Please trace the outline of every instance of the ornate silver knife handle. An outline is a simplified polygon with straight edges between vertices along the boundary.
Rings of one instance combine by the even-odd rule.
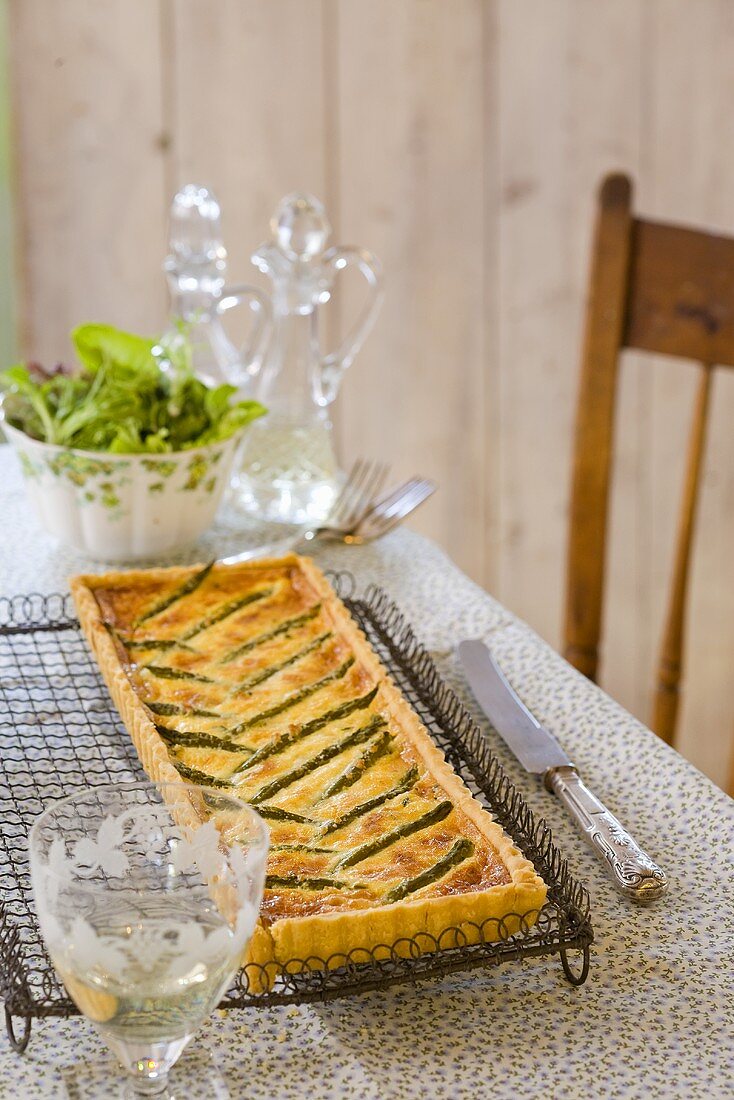
[[[604,857],[609,877],[620,892],[637,903],[648,904],[657,900],[666,891],[668,883],[665,873],[651,860],[619,822],[585,785],[573,766],[560,766],[546,770],[543,779],[547,788],[557,795],[571,813],[590,846]]]

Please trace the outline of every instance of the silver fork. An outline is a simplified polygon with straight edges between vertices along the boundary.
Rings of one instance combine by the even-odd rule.
[[[414,477],[371,506],[350,531],[344,533],[342,537],[344,542],[350,544],[361,544],[381,537],[389,532],[431,496],[437,489],[436,484],[425,478]]]
[[[382,487],[389,469],[388,463],[358,458],[355,462],[324,523],[306,534],[305,538],[309,541],[322,537],[339,537],[352,532],[373,507],[376,495]]]

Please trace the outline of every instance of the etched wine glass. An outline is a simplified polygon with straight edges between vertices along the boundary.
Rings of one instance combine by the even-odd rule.
[[[268,827],[250,806],[227,794],[188,784],[137,782],[88,788],[48,808],[35,823],[30,834],[31,877],[40,927],[51,958],[73,1001],[93,1024],[127,1072],[119,1087],[123,1096],[170,1096],[168,1073],[206,1016],[214,1009],[233,978],[255,928],[263,889],[268,845]]]

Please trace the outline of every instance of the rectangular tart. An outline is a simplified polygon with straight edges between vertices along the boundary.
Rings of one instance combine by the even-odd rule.
[[[255,806],[271,828],[271,846],[260,921],[247,961],[263,964],[336,956],[424,935],[425,950],[450,927],[461,927],[463,942],[492,939],[517,931],[519,914],[532,924],[546,898],[546,887],[529,862],[460,780],[395,685],[327,580],[309,559],[293,556],[239,564],[144,570],[73,578],[71,586],[83,629],[148,775],[157,781],[185,780],[229,791]],[[438,945],[455,946],[445,936]]]

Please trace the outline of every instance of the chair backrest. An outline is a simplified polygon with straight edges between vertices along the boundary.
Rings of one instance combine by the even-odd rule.
[[[589,677],[596,680],[602,621],[606,531],[612,466],[616,389],[620,350],[628,348],[700,361],[699,380],[689,445],[672,580],[658,667],[651,725],[669,743],[673,741],[681,676],[686,590],[714,364],[734,368],[734,239],[705,232],[641,219],[632,213],[632,184],[625,175],[608,175],[600,188],[587,303],[576,426],[568,552],[564,652],[568,660]]]

